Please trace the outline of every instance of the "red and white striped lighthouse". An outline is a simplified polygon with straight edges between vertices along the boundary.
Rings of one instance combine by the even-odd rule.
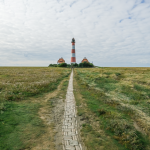
[[[71,59],[71,64],[77,63],[76,62],[75,49],[75,39],[73,38],[71,42],[72,44]]]

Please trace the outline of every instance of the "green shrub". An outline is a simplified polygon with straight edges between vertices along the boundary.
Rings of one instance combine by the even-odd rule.
[[[93,67],[95,66],[91,63],[85,62],[81,63],[77,66],[82,67]]]
[[[67,67],[67,63],[62,63],[57,66],[59,67]]]
[[[50,64],[49,67],[57,67],[59,65],[55,64]]]
[[[67,64],[67,67],[70,68],[72,66],[69,64]]]
[[[78,64],[76,63],[71,65],[74,67],[78,67]]]

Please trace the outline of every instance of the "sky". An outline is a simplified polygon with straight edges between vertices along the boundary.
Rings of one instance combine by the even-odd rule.
[[[0,66],[47,66],[52,63],[56,64],[59,58],[63,57],[65,61],[69,64],[71,59],[71,39],[74,37],[76,41],[76,60],[79,64],[85,56],[91,63],[97,66],[108,67],[150,67],[150,0],[0,0]]]

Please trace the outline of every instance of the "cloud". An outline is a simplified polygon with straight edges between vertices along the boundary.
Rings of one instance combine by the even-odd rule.
[[[76,40],[76,55],[78,64],[86,56],[91,62],[93,61],[95,65],[104,66],[148,66],[150,63],[148,58],[150,57],[150,16],[149,18],[150,10],[150,0],[107,0],[56,0],[29,0],[0,0],[0,65],[6,66],[17,65],[47,66],[51,63],[56,63],[59,58],[62,57],[70,64],[71,48],[71,40],[74,36]]]

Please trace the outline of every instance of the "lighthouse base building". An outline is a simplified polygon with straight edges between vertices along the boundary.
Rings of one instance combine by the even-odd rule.
[[[86,62],[89,63],[88,59],[87,59],[85,56],[81,62],[82,63]]]
[[[57,62],[57,64],[65,63],[65,60],[61,57]]]

